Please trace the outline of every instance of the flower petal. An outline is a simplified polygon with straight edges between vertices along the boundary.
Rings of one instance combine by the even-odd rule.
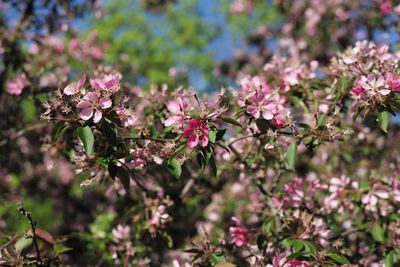
[[[102,115],[101,111],[96,111],[93,118],[94,123],[97,123],[101,120],[102,116]]]
[[[198,145],[199,141],[199,139],[197,135],[190,135],[188,139],[187,144],[189,147],[193,149],[194,148]]]
[[[89,120],[93,115],[93,109],[91,108],[83,108],[85,109],[81,110],[80,114],[80,118],[84,120]]]
[[[99,101],[99,105],[102,109],[106,109],[111,107],[112,105],[112,100],[111,102],[110,98],[106,97],[102,97]]]

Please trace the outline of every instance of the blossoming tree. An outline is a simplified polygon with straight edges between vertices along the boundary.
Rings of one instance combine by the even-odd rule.
[[[396,45],[370,40],[373,30],[385,31],[399,26],[400,5],[394,1],[304,1],[264,3],[260,1],[235,0],[229,3],[228,12],[233,26],[261,8],[274,8],[282,17],[278,24],[260,26],[248,39],[253,48],[227,61],[216,64],[214,74],[231,80],[232,84],[205,95],[191,87],[162,84],[141,87],[129,82],[129,74],[106,62],[107,44],[100,43],[94,33],[82,40],[55,19],[46,26],[67,34],[65,40],[54,35],[32,36],[29,27],[35,17],[33,1],[26,5],[19,24],[1,27],[15,29],[10,36],[1,31],[2,83],[0,112],[3,116],[0,145],[1,152],[0,187],[7,202],[25,201],[20,190],[34,191],[56,200],[55,206],[63,215],[58,228],[35,220],[43,207],[18,205],[18,209],[26,223],[21,230],[11,228],[16,215],[0,220],[0,228],[16,230],[1,237],[0,264],[11,266],[27,264],[50,266],[69,264],[77,266],[270,266],[274,267],[317,266],[397,266],[400,262],[400,226],[399,127],[392,119],[400,109],[400,60]],[[173,1],[144,1],[144,6],[164,10],[174,5]],[[66,11],[53,15],[61,20],[64,14],[74,15],[77,9],[69,9],[57,2],[53,4]],[[275,51],[264,45],[269,41],[279,41]],[[366,32],[365,40],[355,40],[363,28]],[[23,59],[10,58],[17,50]],[[31,43],[26,51],[22,51],[26,42]],[[81,61],[84,67],[72,68]]]

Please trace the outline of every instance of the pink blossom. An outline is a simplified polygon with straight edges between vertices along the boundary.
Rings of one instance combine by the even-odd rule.
[[[209,128],[208,127],[205,123],[200,121],[200,120],[193,118],[188,121],[188,125],[184,130],[184,136],[188,137],[187,145],[191,148],[193,148],[197,147],[201,139],[201,145],[202,147],[206,147],[208,145],[209,141],[208,136],[209,132]]]
[[[238,247],[241,247],[247,245],[249,242],[249,236],[248,231],[246,228],[242,227],[238,218],[234,217],[232,217],[232,221],[236,225],[229,228],[229,232],[232,239],[231,243],[232,243]]]
[[[394,76],[391,72],[387,73],[385,79],[387,84],[391,90],[396,92],[400,92],[400,75]]]
[[[351,93],[356,96],[360,96],[363,95],[363,94],[365,90],[362,86],[358,85],[357,85],[351,89]]]
[[[171,219],[169,215],[166,211],[166,206],[164,205],[159,205],[153,214],[152,219],[151,217],[150,223],[152,226],[161,227],[162,227]]]
[[[97,123],[101,120],[102,116],[102,112],[101,109],[104,110],[110,108],[112,105],[110,98],[106,97],[102,97],[100,98],[98,94],[95,92],[90,92],[84,96],[82,100],[78,103],[77,107],[79,110],[80,114],[80,118],[84,120],[89,120],[93,115],[93,120],[96,124]]]
[[[90,83],[92,87],[96,90],[103,90],[108,91],[112,93],[114,93],[118,91],[120,87],[120,76],[115,74],[111,74],[113,75],[104,75],[102,78],[90,79]]]
[[[86,76],[85,74],[81,76],[81,77],[77,83],[72,83],[66,86],[63,91],[65,95],[74,95],[78,93],[79,93],[83,86],[86,80]]]
[[[138,116],[135,115],[132,110],[127,108],[122,107],[119,107],[115,108],[115,110],[118,115],[121,122],[123,123],[124,127],[130,127],[134,126],[138,124],[139,120]]]
[[[391,0],[380,0],[379,5],[380,10],[381,14],[385,16],[390,14],[392,11],[392,5]]]
[[[126,240],[130,238],[131,230],[130,226],[126,225],[124,226],[119,224],[117,227],[112,230],[112,234],[116,242],[117,241],[121,241]]]
[[[135,169],[143,169],[146,164],[146,162],[144,158],[144,149],[142,148],[138,148],[132,152],[131,155],[133,158],[130,163],[129,166]]]
[[[185,113],[188,109],[188,105],[185,100],[181,97],[178,97],[177,100],[169,101],[167,105],[168,110],[172,115],[167,118],[164,122],[164,124],[166,127],[174,125],[178,125],[179,126],[184,122],[185,114]]]
[[[14,79],[10,80],[7,81],[6,89],[9,94],[15,95],[19,95],[21,94],[23,89],[28,85],[28,81],[26,78],[24,74],[18,74]]]

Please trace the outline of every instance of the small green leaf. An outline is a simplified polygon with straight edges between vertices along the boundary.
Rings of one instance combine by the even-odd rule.
[[[168,248],[170,248],[170,250],[173,246],[173,241],[172,237],[168,234],[169,233],[163,232],[162,236],[166,239]]]
[[[383,112],[379,112],[377,119],[378,124],[381,129],[386,133],[387,133],[389,122],[389,113],[386,111],[381,111]]]
[[[56,254],[59,255],[67,252],[73,250],[72,248],[66,247],[61,244],[57,243],[55,245],[54,243],[53,249]]]
[[[316,247],[309,241],[305,240],[303,241],[304,245],[304,252],[305,252],[311,255],[315,256],[317,255],[317,251]]]
[[[293,141],[288,148],[287,152],[286,153],[285,159],[288,166],[291,170],[293,170],[295,169],[295,165],[297,157],[297,145],[296,141]]]
[[[371,229],[371,233],[375,241],[382,242],[384,242],[385,238],[385,231],[379,223],[375,223],[372,227]]]
[[[383,266],[388,267],[393,267],[393,265],[395,262],[395,251],[393,250],[389,252],[385,257],[384,261],[385,265]]]
[[[215,143],[216,141],[216,132],[212,130],[210,130],[209,133],[209,140],[211,143]]]
[[[219,116],[218,119],[219,119],[230,124],[237,126],[242,128],[241,124],[234,119],[226,116]]]
[[[318,127],[322,127],[326,125],[326,119],[324,114],[322,114],[322,115],[318,117],[317,126]]]
[[[85,151],[88,156],[89,156],[93,153],[94,137],[93,133],[90,127],[88,126],[84,126],[86,127],[78,127],[77,130],[78,135],[82,142],[83,142]]]
[[[28,97],[23,100],[21,104],[22,104],[23,116],[24,121],[26,124],[30,124],[36,121],[37,119],[37,111],[35,102],[33,98],[32,97]]]
[[[181,176],[182,170],[181,166],[178,160],[174,159],[171,159],[168,163],[167,167],[170,172],[174,177],[179,178]]]
[[[212,254],[211,257],[211,262],[214,264],[222,263],[226,262],[226,261],[223,255]]]
[[[18,255],[25,255],[29,253],[33,247],[33,235],[28,233],[26,233],[15,243],[14,247]]]
[[[292,246],[294,253],[299,252],[304,248],[304,242],[301,240],[292,240]]]
[[[338,263],[343,264],[350,264],[349,260],[344,256],[336,253],[329,253],[327,256]]]

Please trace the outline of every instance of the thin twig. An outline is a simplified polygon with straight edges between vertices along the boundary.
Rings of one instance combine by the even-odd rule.
[[[28,220],[30,224],[32,230],[33,236],[33,241],[35,248],[37,256],[37,261],[40,262],[41,260],[39,248],[36,236],[35,227],[36,229],[36,222],[34,222],[32,218],[31,213],[26,211],[22,205],[22,203],[19,203],[18,205],[18,209]]]
[[[36,124],[20,130],[13,135],[11,136],[7,139],[2,140],[0,143],[0,147],[4,146],[9,141],[17,139],[17,138],[22,136],[29,132],[40,129],[44,128],[49,124],[45,122],[41,122],[41,123]]]

